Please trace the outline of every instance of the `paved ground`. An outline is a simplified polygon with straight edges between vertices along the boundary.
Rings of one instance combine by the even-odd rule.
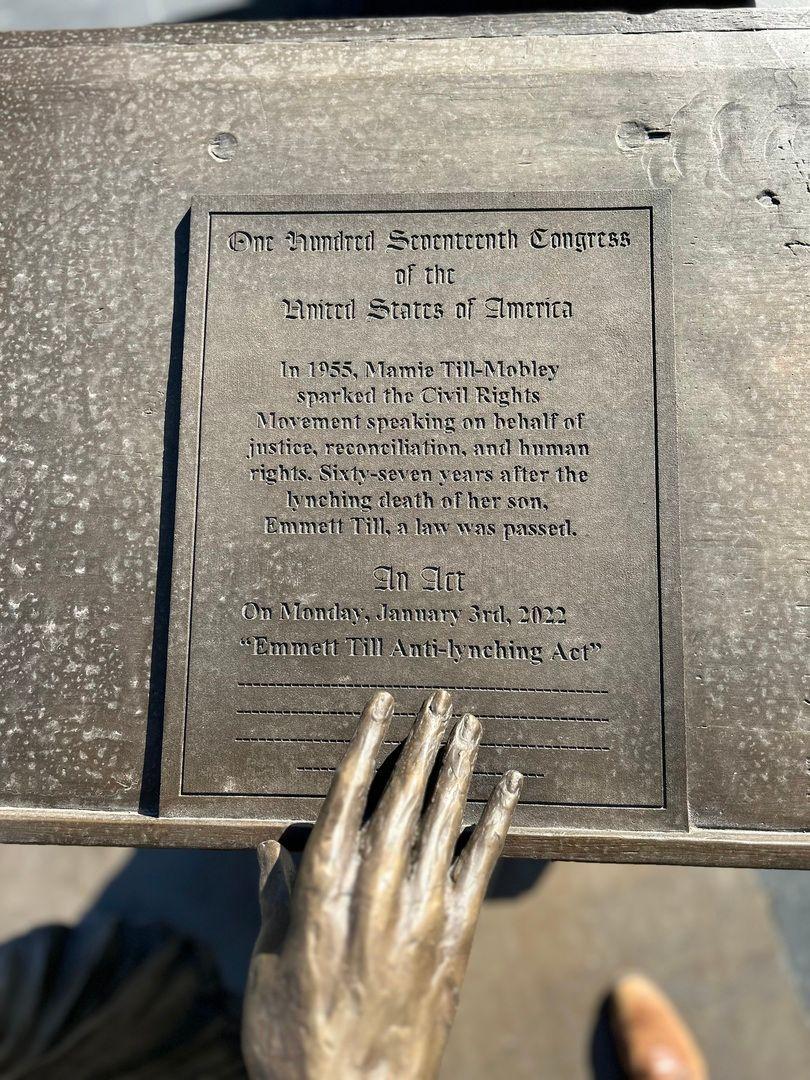
[[[599,1010],[606,990],[617,976],[628,969],[644,971],[663,985],[693,1026],[716,1078],[742,1080],[807,1076],[810,1041],[807,1013],[760,874],[748,871],[661,867],[622,867],[554,864],[530,893],[510,901],[490,901],[482,919],[458,1018],[445,1063],[445,1077],[567,1078],[616,1076]],[[808,950],[808,891],[804,887],[804,950]]]
[[[810,971],[810,874],[681,868],[551,864],[538,876],[538,865],[519,860],[502,863],[493,891],[502,897],[487,901],[445,1064],[444,1079],[487,1080],[493,1077],[608,1078],[616,1075],[599,1007],[612,979],[627,969],[643,970],[661,982],[693,1024],[718,1080],[804,1077],[810,1057],[810,1025],[801,986]],[[91,906],[127,914],[132,918],[166,921],[209,942],[217,953],[226,982],[236,991],[241,986],[257,922],[253,853],[0,847],[0,938],[10,937],[44,921],[78,919]]]

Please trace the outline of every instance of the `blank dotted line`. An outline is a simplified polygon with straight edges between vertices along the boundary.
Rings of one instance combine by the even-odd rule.
[[[494,777],[499,778],[505,775],[501,772],[491,772],[474,770],[473,776],[488,777]],[[544,778],[545,774],[526,772],[520,769],[521,775],[525,778]]]
[[[483,714],[475,713],[476,717],[482,720],[516,720],[539,721],[564,722],[578,722],[609,723],[610,719],[600,717],[560,716],[530,716],[503,714]]]
[[[575,689],[523,687],[444,686],[440,688],[450,691],[488,692],[501,693],[559,693],[582,694],[609,694],[607,689]],[[292,688],[315,689],[327,688],[344,689],[380,689],[379,684],[343,683],[302,683],[236,682],[238,687],[274,688],[285,689]],[[406,684],[396,684],[386,683],[386,688],[399,690],[404,689],[433,690],[437,689],[436,685]]]
[[[235,709],[236,714],[245,715],[310,716],[314,717],[329,716],[357,716],[357,712],[353,710],[299,710],[277,709]],[[536,721],[609,723],[610,719],[599,717],[559,716],[536,716],[504,714],[486,714],[476,713],[477,718],[484,720],[519,720]],[[409,713],[395,711],[394,716],[409,716]]]
[[[323,772],[334,773],[337,768],[326,766],[297,766],[297,771],[306,772]],[[480,777],[491,777],[500,778],[505,774],[498,772],[491,772],[474,770],[472,775]],[[546,774],[538,773],[520,772],[524,778],[544,778]]]
[[[294,737],[248,737],[236,737],[234,741],[238,742],[281,743],[312,743],[335,744],[347,744],[351,740],[343,738],[326,738],[322,737],[318,738]],[[386,740],[384,744],[393,745],[398,745],[397,741],[390,741]]]
[[[600,752],[609,752],[610,747],[602,746],[578,745],[552,744],[533,744],[506,742],[492,743],[482,743],[478,744],[483,748],[512,748],[544,750],[570,750]]]
[[[610,747],[601,746],[550,744],[533,744],[506,742],[492,743],[483,742],[479,744],[483,748],[514,748],[540,750],[569,750],[603,752],[609,752]],[[235,737],[235,742],[267,743],[348,744],[351,740],[338,738],[252,737]],[[382,745],[399,746],[400,742],[396,740],[385,740]]]
[[[236,714],[254,714],[269,715],[292,716],[298,715],[305,716],[349,716],[358,717],[357,710],[337,710],[333,709],[325,710],[297,710],[275,709],[235,709]]]

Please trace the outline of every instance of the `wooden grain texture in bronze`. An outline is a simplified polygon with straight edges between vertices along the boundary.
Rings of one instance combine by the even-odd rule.
[[[447,213],[429,194],[455,191],[480,209],[479,193],[633,193],[630,207],[670,199],[674,360],[678,459],[658,461],[677,470],[678,505],[683,623],[684,755],[656,756],[647,659],[627,674],[638,696],[639,768],[631,767],[629,691],[609,673],[604,685],[586,664],[563,688],[612,688],[626,713],[618,725],[609,711],[537,708],[535,692],[471,701],[483,713],[532,715],[606,717],[610,724],[490,720],[487,729],[503,744],[509,724],[539,744],[539,727],[615,729],[618,749],[591,755],[620,762],[615,776],[581,752],[486,747],[495,772],[511,749],[545,775],[527,780],[528,818],[513,829],[508,850],[557,857],[785,865],[808,863],[808,730],[804,687],[807,433],[808,27],[806,12],[753,10],[628,16],[605,13],[376,23],[161,27],[119,32],[7,35],[0,40],[2,251],[2,557],[3,647],[0,651],[0,832],[5,840],[99,843],[246,845],[284,834],[305,805],[286,815],[219,793],[201,818],[181,803],[174,650],[168,649],[170,583],[191,582],[185,562],[196,549],[211,577],[248,588],[247,567],[217,562],[214,536],[177,534],[178,566],[172,567],[178,456],[197,443],[179,430],[181,376],[201,366],[182,346],[199,303],[199,259],[188,256],[188,212],[194,197],[215,192],[218,210],[233,210],[248,191],[264,199],[261,211],[312,209],[324,193],[343,199],[352,213],[395,208],[391,194],[407,192],[415,209]],[[237,667],[262,667],[236,641],[262,632],[228,608],[234,599],[226,588],[203,605],[228,683],[206,690],[218,716],[190,722],[189,789],[202,790],[208,765],[237,730],[235,716],[220,711]],[[222,773],[250,792],[276,784],[276,750],[241,755],[231,742]],[[495,566],[493,580],[475,583],[484,595],[507,575],[510,558],[533,589],[542,575],[509,545],[499,566],[486,545],[459,572]],[[649,399],[634,417],[632,475],[649,485]],[[348,573],[358,596],[375,537],[361,537]],[[618,278],[592,298],[592,310],[637,293]],[[263,255],[231,251],[248,288]],[[475,679],[447,678],[455,686],[511,685],[486,667]],[[235,489],[232,520],[220,505],[225,535],[251,503]],[[269,736],[261,715],[242,715],[245,736]],[[352,699],[322,698],[312,708],[356,709],[360,688]],[[309,765],[331,768],[333,744],[317,744]],[[304,323],[299,340],[341,342],[336,320],[322,340]],[[677,739],[679,715],[664,702],[664,733]],[[315,795],[323,789],[292,785],[290,752],[284,794]],[[338,682],[366,682],[327,656]],[[627,808],[653,801],[666,783],[666,811]],[[266,560],[272,538],[257,528],[255,551]],[[622,583],[598,581],[593,596],[617,595]],[[182,460],[179,521],[184,528],[187,468]],[[641,619],[651,615],[637,588],[627,590]],[[412,552],[392,536],[390,566]],[[524,323],[507,328],[526,357]],[[162,729],[167,665],[170,671],[168,731]],[[255,409],[302,412],[262,397]],[[249,709],[249,688],[242,689],[227,705]],[[336,565],[347,565],[340,536],[332,538]],[[583,809],[590,801],[624,803],[619,808]],[[483,322],[470,348],[492,339]],[[442,265],[465,252],[431,252]],[[571,400],[597,393],[586,379]],[[359,193],[390,200],[358,206]],[[338,275],[324,283],[339,302]],[[233,325],[234,345],[250,327]],[[265,483],[268,509],[279,494]]]

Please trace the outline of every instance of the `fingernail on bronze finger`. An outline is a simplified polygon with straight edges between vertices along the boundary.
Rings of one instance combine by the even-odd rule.
[[[371,700],[371,713],[373,718],[379,722],[387,720],[393,711],[394,700],[391,694],[385,691],[380,691],[375,694]]]
[[[452,697],[448,691],[444,690],[437,690],[431,696],[428,703],[429,710],[435,715],[445,717],[450,711],[452,707]]]
[[[257,854],[261,872],[269,872],[275,864],[279,856],[281,848],[278,842],[273,840],[268,840],[260,843],[257,848]]]
[[[519,794],[523,784],[524,777],[518,770],[511,770],[504,775],[503,784],[507,792],[513,795]]]
[[[482,730],[480,722],[476,717],[471,714],[465,714],[457,728],[459,744],[467,748],[474,746],[480,738]]]

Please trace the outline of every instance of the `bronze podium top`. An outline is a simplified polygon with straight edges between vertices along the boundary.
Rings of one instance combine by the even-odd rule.
[[[515,766],[527,776],[507,851],[548,857],[783,866],[808,866],[810,811],[801,569],[807,558],[807,70],[808,16],[802,12],[749,10],[324,23],[190,26],[2,36],[2,412],[3,647],[0,651],[0,840],[244,847],[311,821],[360,704],[376,687],[392,690],[404,717],[431,688],[446,687],[484,722],[477,803],[493,774]]]

